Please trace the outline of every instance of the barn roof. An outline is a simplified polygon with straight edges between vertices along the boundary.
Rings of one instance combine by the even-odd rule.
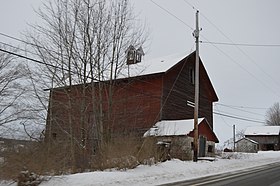
[[[180,53],[179,53],[171,55],[159,57],[154,59],[148,60],[143,59],[140,63],[130,65],[126,65],[124,70],[121,75],[117,78],[120,79],[126,78],[129,76],[130,78],[155,74],[166,73],[182,62],[184,62],[184,58],[185,59],[195,56],[195,51],[191,53],[186,52]],[[209,90],[209,94],[211,94],[213,101],[218,101],[218,97],[213,86],[211,81],[203,64],[201,59],[199,57],[200,61],[200,70],[203,75],[204,73],[204,77],[206,81],[206,85]]]
[[[241,141],[246,140],[251,142],[255,144],[259,144],[259,143],[249,138],[243,137],[245,138],[242,138],[235,142],[237,143]]]
[[[154,59],[147,60],[143,59],[142,62],[136,64],[130,65],[129,64],[129,69],[130,77],[140,76],[144,75],[160,73],[166,72],[179,62],[190,55],[190,54],[185,52],[183,53],[179,53],[166,56],[159,57]]]
[[[154,75],[162,74],[167,72],[173,68],[185,59],[187,59],[194,55],[195,55],[195,51],[191,53],[187,52],[186,52],[169,55],[147,60],[144,59],[139,63],[128,65],[123,66],[122,70],[119,75],[118,73],[116,80],[123,80],[129,78],[136,78],[141,76]],[[203,68],[199,68],[205,76],[207,83],[208,89],[210,90],[209,92],[212,96],[214,102],[218,101],[218,97],[213,86],[205,68],[200,58],[200,65]],[[108,81],[105,77],[104,82]],[[80,86],[80,84],[78,84],[74,86]],[[59,88],[66,88],[64,87],[56,87]],[[51,90],[49,89],[43,89],[46,90]]]
[[[255,127],[248,127],[245,131],[245,135],[279,135],[280,131],[280,126],[257,126]]]

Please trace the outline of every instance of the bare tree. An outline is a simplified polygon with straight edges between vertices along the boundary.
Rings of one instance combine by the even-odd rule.
[[[280,126],[280,106],[278,101],[277,103],[273,103],[275,104],[269,108],[266,113],[266,125],[273,126]]]
[[[233,138],[229,138],[231,139],[226,140],[222,146],[222,149],[228,148],[230,149],[234,149],[234,142]],[[245,137],[245,130],[243,129],[239,130],[236,132],[235,138],[235,142]]]
[[[26,69],[24,65],[20,63],[17,59],[8,53],[0,52],[0,122],[1,132],[8,131],[17,130],[19,126],[19,122],[27,118],[25,114],[27,109],[22,106],[23,97],[26,92],[26,86],[23,82],[26,74]],[[4,45],[0,47],[4,50]],[[0,135],[4,135],[3,133]]]
[[[48,124],[49,128],[54,125],[62,130],[70,141],[71,157],[72,164],[76,164],[75,153],[78,152],[84,154],[88,144],[93,143],[90,139],[91,136],[97,136],[97,143],[100,148],[105,145],[108,138],[108,130],[103,126],[104,117],[111,118],[112,99],[114,82],[113,80],[125,74],[123,71],[127,68],[125,52],[130,45],[141,46],[146,39],[146,34],[142,25],[136,24],[132,8],[127,0],[112,0],[108,1],[100,0],[60,0],[58,1],[49,1],[38,12],[44,23],[43,25],[33,25],[33,32],[27,35],[28,42],[32,43],[32,47],[42,62],[46,65],[40,66],[35,70],[43,79],[48,80],[48,87],[50,90],[50,100],[48,108]],[[52,112],[53,105],[60,105],[63,109],[67,118],[67,124],[62,124],[61,121],[57,121]],[[57,99],[53,103],[52,95],[58,93],[55,91],[63,92],[67,99],[67,104],[62,105]],[[79,91],[81,95],[78,101],[74,98],[75,91]],[[107,96],[108,104],[104,105],[103,100],[104,90]],[[103,107],[108,107],[109,112],[105,116]],[[81,89],[77,89],[73,88],[75,84],[81,85]],[[90,115],[89,111],[94,112],[94,119]],[[55,89],[55,87],[64,87],[60,89]],[[46,134],[51,138],[51,133]],[[77,113],[74,118],[73,112]],[[99,83],[105,81],[109,83]],[[87,95],[90,91],[90,97]],[[91,122],[94,121],[94,127]],[[77,125],[79,133],[77,133]],[[37,94],[40,101],[39,94]]]

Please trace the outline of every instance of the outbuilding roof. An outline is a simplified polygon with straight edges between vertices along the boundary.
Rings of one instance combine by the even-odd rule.
[[[245,135],[279,135],[280,131],[280,126],[256,126],[254,127],[248,127],[245,131]]]
[[[151,128],[146,132],[144,133],[144,137],[153,136],[173,136],[186,135],[190,133],[194,128],[194,119],[187,119],[185,120],[163,120],[158,122]],[[198,123],[199,125],[204,118],[199,118],[198,121]]]
[[[244,138],[241,139],[235,142],[237,143],[241,141],[246,140],[251,142],[255,144],[259,144],[259,143],[249,138],[244,137]]]
[[[183,120],[166,120],[158,121],[154,126],[144,133],[143,137],[160,136],[185,136],[194,137],[194,119],[187,119]],[[216,135],[210,126],[206,118],[200,118],[199,117],[198,122],[199,135],[202,135],[206,137],[208,141],[212,141],[216,143],[220,142],[219,141]]]

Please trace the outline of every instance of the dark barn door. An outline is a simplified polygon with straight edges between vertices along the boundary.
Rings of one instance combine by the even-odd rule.
[[[199,139],[199,157],[205,157],[206,142],[206,138],[204,136],[200,136]]]

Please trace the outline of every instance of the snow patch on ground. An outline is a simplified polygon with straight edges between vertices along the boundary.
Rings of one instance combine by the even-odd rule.
[[[190,179],[206,176],[250,168],[280,161],[280,151],[268,151],[264,152],[259,152],[254,154],[242,153],[224,153],[213,162],[204,160],[196,163],[191,161],[181,161],[177,159],[173,159],[169,161],[150,166],[146,165],[141,165],[134,169],[124,171],[114,170],[99,171],[86,173],[80,173],[76,174],[52,177],[51,179],[40,184],[40,186],[81,186],[116,186],[129,186],[133,185],[136,186],[155,185]],[[4,184],[0,182],[0,186],[4,186]],[[15,186],[16,184],[11,185]]]

